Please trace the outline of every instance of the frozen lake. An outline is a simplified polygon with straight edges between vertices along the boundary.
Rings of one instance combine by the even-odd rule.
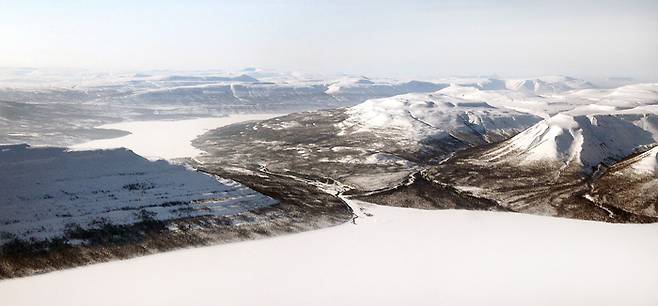
[[[149,159],[170,159],[186,157],[193,157],[203,152],[191,146],[191,141],[209,130],[239,122],[255,120],[262,120],[278,116],[274,114],[237,114],[224,117],[215,117],[166,121],[139,121],[125,122],[103,125],[96,128],[123,130],[132,134],[116,138],[95,140],[72,146],[71,148],[75,150],[102,149],[125,147],[142,156]]]

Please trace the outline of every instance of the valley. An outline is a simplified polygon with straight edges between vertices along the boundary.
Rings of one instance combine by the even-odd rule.
[[[449,302],[464,298],[453,281],[465,272],[479,277],[470,287],[480,290],[469,301],[510,302],[503,283],[493,285],[494,275],[509,267],[507,280],[524,278],[529,267],[545,281],[516,288],[524,297],[537,290],[557,290],[572,273],[586,273],[589,278],[572,284],[574,291],[563,300],[553,296],[548,304],[572,301],[576,291],[589,301],[608,301],[616,299],[590,287],[612,289],[610,279],[642,279],[647,286],[624,287],[622,296],[650,297],[656,269],[653,258],[656,233],[655,192],[656,88],[648,85],[617,89],[571,89],[561,93],[563,86],[528,85],[522,90],[484,88],[495,81],[471,85],[451,85],[430,93],[415,93],[370,99],[351,107],[279,114],[259,113],[195,118],[193,113],[91,126],[95,129],[115,131],[114,138],[78,142],[67,149],[8,144],[2,147],[4,171],[13,171],[3,186],[23,186],[25,193],[14,187],[5,202],[13,204],[15,214],[2,225],[4,241],[0,263],[1,277],[17,279],[0,282],[1,294],[15,300],[26,284],[35,284],[43,293],[25,301],[35,305],[43,298],[55,299],[55,288],[85,287],[81,282],[101,277],[110,289],[126,291],[120,283],[110,285],[114,273],[130,274],[137,283],[151,278],[162,265],[187,268],[175,273],[215,280],[204,288],[219,292],[232,304],[250,304],[246,290],[233,290],[227,279],[271,280],[277,275],[294,273],[260,298],[274,299],[290,293],[285,283],[301,288],[304,271],[285,269],[303,266],[327,275],[322,292],[309,288],[294,303],[322,300],[344,287],[328,281],[357,271],[355,281],[379,285],[353,299],[364,305],[392,299],[390,285],[410,294],[430,283],[442,283],[441,300]],[[53,177],[47,194],[36,202],[28,192],[44,188],[30,185],[47,164],[71,171],[73,164],[87,169],[82,176]],[[406,283],[381,283],[381,267],[389,265]],[[243,264],[231,263],[249,253],[256,268],[241,274]],[[32,209],[16,200],[46,207],[56,215],[31,214]],[[139,286],[141,295],[170,285],[155,281],[151,286]],[[635,263],[602,270],[595,268],[615,261]],[[426,262],[458,262],[453,268],[439,263],[422,272]],[[101,192],[90,187],[115,176]],[[103,206],[96,203],[108,193],[116,197]],[[161,170],[122,171],[157,165]],[[526,254],[528,261],[510,261],[520,253]],[[118,158],[117,167],[104,159],[106,155]],[[184,291],[193,290],[177,280],[173,284]],[[71,305],[82,303],[87,295],[69,300]],[[418,300],[434,299],[424,289]],[[76,156],[86,161],[56,162]],[[96,265],[69,270],[35,275],[90,264]],[[35,161],[26,160],[26,152],[35,152]],[[541,252],[547,248],[560,249],[560,253]],[[78,191],[69,190],[73,181]]]

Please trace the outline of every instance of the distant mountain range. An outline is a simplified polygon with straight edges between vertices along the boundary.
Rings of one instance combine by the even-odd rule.
[[[538,214],[618,222],[645,222],[658,220],[655,188],[658,182],[655,170],[655,147],[658,142],[658,84],[639,84],[610,89],[595,89],[589,82],[563,77],[547,77],[528,80],[478,80],[453,80],[449,86],[432,93],[412,94],[369,100],[353,107],[331,111],[299,113],[260,122],[219,129],[200,138],[197,144],[211,153],[210,160],[248,168],[247,162],[267,166],[270,171],[295,171],[312,177],[333,179],[353,188],[354,193],[371,193],[392,188],[407,198],[410,188],[400,186],[423,180],[441,188],[449,188],[455,196],[476,198],[494,203],[501,209]],[[431,196],[416,200],[422,207],[431,206]],[[420,176],[406,184],[407,176],[419,172]]]
[[[558,91],[592,87],[588,82],[566,77],[547,77],[522,80],[508,80],[492,78],[454,78],[429,81],[376,79],[360,76],[345,76],[335,79],[329,78],[307,77],[295,74],[249,69],[237,73],[207,72],[190,73],[154,71],[145,73],[117,74],[95,74],[77,71],[55,71],[32,69],[5,71],[0,68],[0,132],[0,143],[21,143],[67,145],[77,142],[115,135],[116,131],[96,130],[95,126],[125,120],[135,120],[208,116],[216,116],[234,113],[283,113],[354,106],[369,99],[388,97],[410,93],[429,93],[445,89],[444,94],[458,98],[485,101],[494,107],[498,100],[489,98],[496,96],[506,100],[516,100],[515,95],[521,95],[525,105],[519,105],[519,109],[537,109],[537,103],[546,106],[547,100],[544,95]]]

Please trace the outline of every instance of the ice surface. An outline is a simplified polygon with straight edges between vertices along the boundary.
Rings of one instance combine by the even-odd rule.
[[[351,205],[359,215],[355,225],[350,223],[330,228],[267,239],[178,251],[0,282],[0,294],[3,302],[12,305],[89,305],[90,300],[95,305],[350,305],[653,305],[658,301],[658,260],[658,224],[638,225],[612,224],[518,214],[452,210],[434,211],[386,207],[352,201]]]
[[[203,152],[191,146],[191,141],[199,135],[211,129],[239,122],[254,120],[262,120],[277,116],[276,114],[242,114],[223,117],[203,118],[169,121],[146,121],[124,122],[100,126],[100,128],[124,130],[132,133],[122,137],[108,139],[96,140],[72,146],[72,149],[80,150],[118,148],[122,147],[127,148],[142,156],[151,159],[170,159],[196,156]]]

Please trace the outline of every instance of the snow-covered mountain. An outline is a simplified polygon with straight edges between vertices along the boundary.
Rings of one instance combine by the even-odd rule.
[[[432,138],[459,138],[463,135],[470,134],[467,138],[480,137],[486,142],[498,141],[513,136],[539,120],[536,116],[507,109],[496,108],[485,102],[474,102],[452,97],[438,92],[430,94],[409,94],[380,99],[369,100],[356,106],[347,109],[346,113],[349,117],[340,126],[344,129],[341,134],[371,131],[384,135],[389,134],[393,137],[402,137],[401,141],[414,141],[418,142]]]
[[[591,172],[601,163],[609,165],[624,158],[643,146],[658,142],[658,106],[647,106],[639,107],[628,110],[619,110],[610,106],[592,105],[556,115],[543,120],[484,155],[488,160],[495,161],[517,162],[521,165],[527,165],[535,163],[559,163],[560,167],[577,166],[587,172]]]
[[[484,91],[473,88],[454,86],[441,90],[440,93],[473,101],[482,100],[494,106],[532,113],[545,118],[545,119],[505,142],[483,154],[483,158],[489,161],[526,165],[542,163],[563,168],[571,165],[589,172],[602,163],[608,165],[620,160],[646,146],[658,141],[658,84],[637,84],[611,89],[594,89],[576,90],[544,97],[526,93],[506,90]]]
[[[513,90],[541,94],[559,93],[574,90],[594,88],[595,86],[591,83],[583,80],[565,76],[542,76],[544,77],[517,79],[510,79],[505,81],[505,88]]]
[[[596,88],[596,85],[584,80],[571,77],[557,75],[559,76],[545,76],[526,78],[507,78],[495,77],[456,77],[439,79],[435,82],[452,84],[454,86],[470,87],[485,91],[494,90],[508,90],[540,95],[549,94],[561,93],[574,90]]]
[[[657,216],[655,202],[658,198],[658,180],[655,175],[656,149],[650,149],[658,143],[658,84],[640,84],[611,89],[590,89],[570,91],[561,95],[553,95],[547,98],[546,110],[553,111],[550,100],[554,98],[563,110],[551,115],[510,139],[488,147],[470,149],[458,154],[454,158],[430,171],[429,178],[479,197],[493,200],[510,210],[537,214],[617,222],[654,222]],[[505,99],[497,99],[498,103],[505,103]]]
[[[264,82],[218,82],[181,86],[162,86],[158,88],[139,91],[127,96],[113,99],[123,104],[136,105],[205,105],[221,109],[225,111],[270,111],[287,112],[351,106],[371,98],[385,97],[414,92],[433,92],[448,85],[416,81],[403,82],[393,81],[371,80],[365,77],[345,77],[335,81],[292,81],[276,83]]]

